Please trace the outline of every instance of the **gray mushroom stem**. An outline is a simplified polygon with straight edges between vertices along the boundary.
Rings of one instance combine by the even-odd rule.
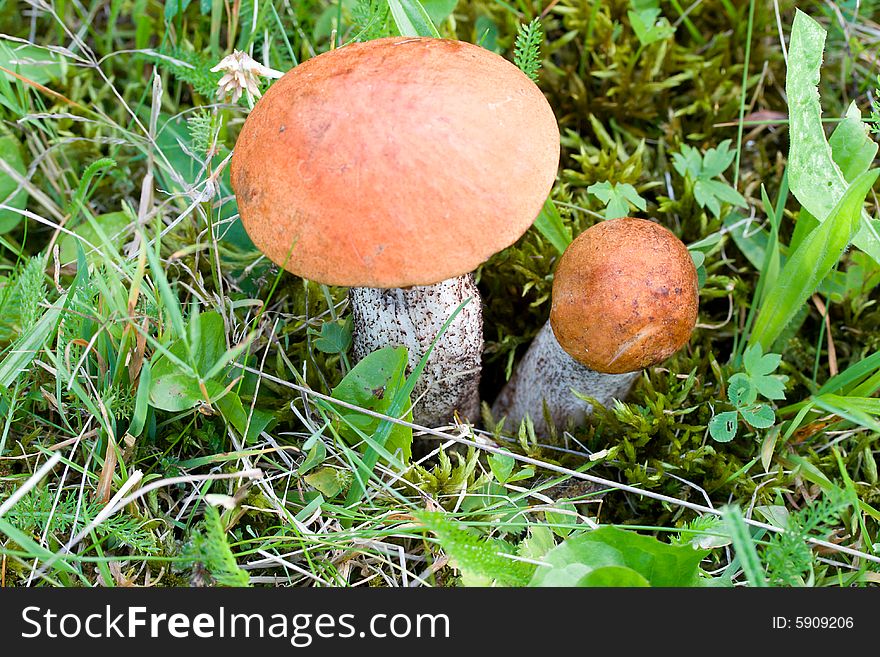
[[[470,299],[437,342],[416,385],[413,394],[413,418],[416,423],[431,427],[449,423],[456,411],[462,418],[479,419],[479,384],[483,343],[481,300],[472,275],[468,274],[432,285],[385,289],[369,288],[350,288],[349,296],[353,317],[353,354],[356,362],[381,347],[402,346],[408,349],[408,373],[413,370],[439,333],[444,324],[464,300]]]
[[[638,375],[638,371],[621,374],[606,374],[594,371],[578,362],[565,352],[558,342],[548,321],[537,334],[526,353],[492,407],[493,416],[497,419],[507,416],[506,429],[515,431],[527,415],[531,417],[537,435],[547,435],[550,429],[545,418],[544,405],[554,426],[563,429],[570,423],[581,424],[592,411],[592,405],[576,396],[573,390],[595,399],[604,406],[608,406],[615,399],[624,399]]]

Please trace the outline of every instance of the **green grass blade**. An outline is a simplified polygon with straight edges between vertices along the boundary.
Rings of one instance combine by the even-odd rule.
[[[725,526],[732,541],[743,570],[751,586],[756,587],[764,587],[768,586],[763,570],[762,565],[748,527],[739,508],[735,506],[729,506],[724,509],[723,517]]]
[[[17,340],[12,346],[6,357],[0,363],[0,387],[7,388],[12,385],[21,372],[25,370],[39,351],[46,343],[54,331],[67,295],[63,295],[52,307],[48,309],[34,326]]]
[[[826,220],[809,235],[785,264],[775,285],[768,291],[749,340],[750,345],[760,344],[766,353],[770,351],[773,344],[819,284],[834,268],[850,242],[859,225],[862,205],[880,170],[873,170],[863,174],[856,179],[833,209]]]
[[[419,36],[440,38],[440,35],[427,12],[419,0],[388,0],[389,7],[394,21],[401,35],[415,37]]]
[[[572,241],[571,229],[566,226],[561,217],[558,210],[552,200],[548,198],[534,223],[535,228],[540,232],[542,236],[548,240],[561,255]]]

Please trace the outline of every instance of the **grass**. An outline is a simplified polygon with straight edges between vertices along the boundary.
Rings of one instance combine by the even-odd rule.
[[[797,3],[827,31],[819,88],[824,122],[809,124],[812,147],[850,146],[835,200],[826,206],[805,194],[795,158],[789,158],[789,123],[805,126],[787,101],[810,88],[786,77],[800,57],[790,38],[795,12],[791,4],[725,0],[697,3],[460,0],[449,13],[442,2],[424,2],[429,21],[413,2],[165,3],[148,0],[56,1],[50,5],[0,2],[0,536],[0,586],[152,585],[437,586],[553,583],[558,569],[577,563],[584,585],[616,583],[815,586],[866,585],[880,582],[878,451],[880,367],[879,265],[851,239],[877,209],[871,180],[853,162],[870,167],[877,149],[844,119],[853,100],[865,118],[877,109],[877,2]],[[527,66],[557,113],[563,149],[558,181],[536,227],[477,271],[487,329],[481,395],[490,404],[548,315],[554,265],[567,239],[622,208],[661,222],[686,242],[701,266],[701,318],[688,346],[662,365],[645,371],[628,400],[549,436],[535,437],[528,426],[502,429],[488,413],[474,426],[420,427],[405,419],[411,380],[400,377],[387,404],[360,405],[334,391],[350,372],[346,291],[297,279],[261,257],[243,233],[228,178],[227,162],[249,106],[217,99],[215,64],[236,49],[281,72],[340,43],[398,32],[401,27],[479,43]],[[599,543],[620,556],[614,580],[593,561]],[[670,579],[657,581],[625,556],[638,548]],[[386,446],[414,445],[412,463]],[[805,283],[796,290],[779,284],[790,278]]]

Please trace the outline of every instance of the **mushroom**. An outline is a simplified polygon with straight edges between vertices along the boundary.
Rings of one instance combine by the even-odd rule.
[[[269,259],[301,277],[327,284],[352,287],[349,297],[354,321],[353,349],[356,360],[384,345],[407,346],[410,370],[417,364],[455,309],[467,302],[433,350],[415,391],[414,418],[433,427],[450,419],[455,411],[473,418],[479,406],[478,386],[483,342],[481,302],[471,273],[490,256],[514,243],[535,220],[554,182],[559,158],[559,132],[553,112],[538,87],[512,63],[483,48],[455,40],[394,37],[347,45],[312,58],[286,73],[256,104],[240,132],[230,168],[242,222],[253,242]]]
[[[641,369],[660,363],[686,344],[695,325],[698,311],[698,281],[695,266],[685,245],[666,228],[644,219],[622,218],[597,223],[575,239],[561,256],[554,278],[550,318],[538,334],[493,406],[493,414],[518,423],[529,414],[539,435],[547,435],[549,428],[543,412],[545,405],[551,422],[558,427],[581,423],[592,410],[591,404],[575,395],[574,390],[605,405],[625,397]]]

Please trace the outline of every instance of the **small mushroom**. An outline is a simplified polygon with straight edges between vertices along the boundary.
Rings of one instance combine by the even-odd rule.
[[[697,320],[699,291],[696,270],[686,246],[667,229],[649,220],[622,218],[596,224],[576,238],[561,257],[554,277],[550,321],[542,328],[493,406],[493,414],[518,424],[528,414],[538,434],[548,434],[549,428],[544,416],[544,405],[553,424],[560,428],[571,422],[579,425],[592,410],[591,405],[574,394],[574,390],[605,405],[625,397],[640,370],[663,361],[686,344]]]
[[[301,277],[327,284],[352,287],[349,295],[354,321],[353,350],[356,359],[384,345],[407,346],[412,370],[452,313],[464,300],[470,300],[438,342],[414,393],[416,422],[433,426],[450,420],[454,411],[474,418],[479,405],[478,388],[483,343],[481,302],[471,273],[492,255],[514,243],[535,220],[555,180],[559,154],[559,132],[553,112],[538,87],[514,65],[495,53],[468,43],[443,39],[395,37],[351,44],[314,57],[288,72],[261,97],[243,126],[230,167],[242,222],[255,245],[273,261]]]

